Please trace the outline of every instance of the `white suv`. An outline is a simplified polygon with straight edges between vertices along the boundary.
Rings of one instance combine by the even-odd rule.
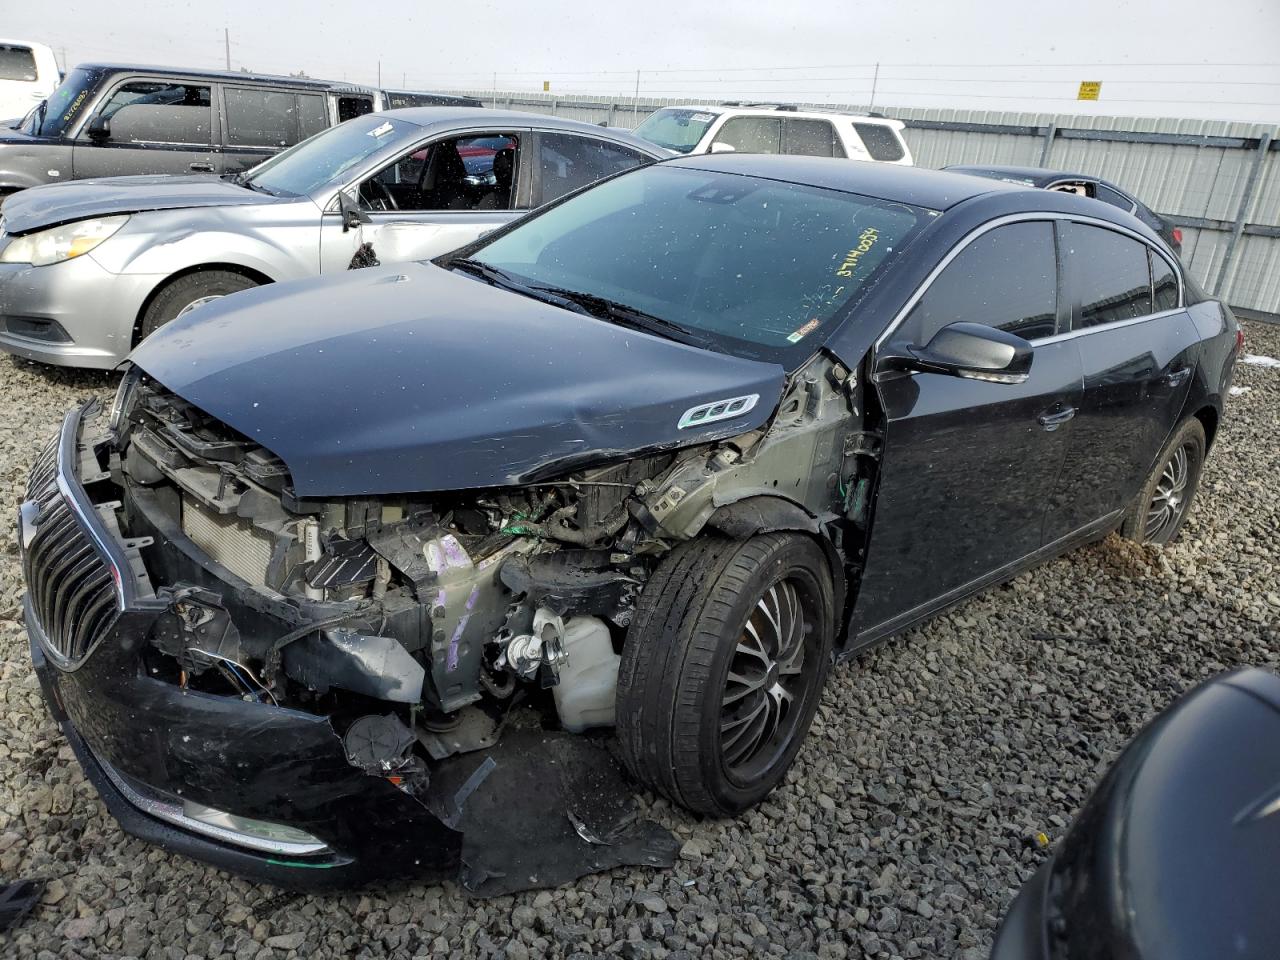
[[[904,124],[898,120],[861,114],[803,111],[793,105],[727,103],[716,106],[693,105],[661,108],[650,115],[632,132],[665,148],[684,154],[728,151],[828,156],[910,165],[914,162],[901,133]]]

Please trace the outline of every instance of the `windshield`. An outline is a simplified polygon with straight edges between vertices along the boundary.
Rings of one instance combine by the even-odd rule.
[[[634,134],[665,148],[688,154],[699,142],[716,115],[708,111],[668,108],[658,110],[650,115],[634,130]]]
[[[415,124],[389,118],[383,114],[368,114],[323,131],[255,167],[245,178],[245,182],[277,195],[296,196],[307,194],[342,175],[376,153],[421,129]]]
[[[102,71],[92,71],[77,67],[71,70],[62,82],[45,101],[34,109],[23,119],[22,130],[31,136],[62,137],[83,111],[103,76]]]
[[[825,327],[866,288],[868,281],[889,263],[926,219],[924,210],[853,194],[733,174],[657,165],[612,179],[530,219],[479,249],[470,259],[497,269],[528,286],[545,287],[601,298],[670,323],[730,353],[781,362],[813,352]]]

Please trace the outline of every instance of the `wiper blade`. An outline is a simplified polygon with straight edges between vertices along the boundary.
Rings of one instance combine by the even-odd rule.
[[[541,288],[574,303],[589,311],[592,315],[615,322],[633,329],[669,337],[674,333],[678,339],[688,340],[704,345],[711,342],[681,325],[622,303],[593,294],[559,288]]]
[[[459,268],[488,281],[494,285],[579,313],[645,332],[707,346],[710,341],[680,325],[621,303],[594,294],[546,285],[528,283],[484,262],[467,258],[459,258],[449,262],[449,268]]]
[[[502,270],[480,261],[468,258],[459,258],[447,262],[450,269],[457,268],[485,280],[495,286],[584,314],[590,313],[586,308],[568,299],[552,288],[525,283]]]

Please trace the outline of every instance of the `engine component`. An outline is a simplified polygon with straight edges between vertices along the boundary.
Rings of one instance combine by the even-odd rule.
[[[610,558],[608,551],[565,550],[529,556],[519,555],[511,557],[502,564],[500,575],[503,584],[515,593],[524,595],[529,604],[545,606],[564,618],[589,613],[603,614],[625,626],[622,610],[629,607],[639,581],[634,576],[609,568]]]
[[[424,554],[424,540],[428,534],[410,521],[383,528],[367,536],[369,545],[410,581],[416,598],[422,603],[430,598],[430,587],[436,577],[436,571],[429,566]]]
[[[565,622],[562,640],[565,658],[558,671],[559,681],[553,689],[555,705],[562,724],[566,730],[578,734],[591,727],[613,726],[615,722],[615,697],[620,657],[614,650],[608,626],[599,618],[580,615]]]
[[[313,562],[305,578],[308,586],[339,594],[338,599],[348,599],[351,592],[356,588],[367,588],[376,579],[379,557],[368,544],[362,541],[334,538],[328,542],[325,553],[317,560]]]
[[[497,742],[501,726],[500,720],[478,706],[467,706],[440,723],[422,719],[417,734],[418,740],[434,760],[441,760],[456,754],[470,752],[491,746]]]
[[[534,615],[531,633],[514,636],[507,644],[504,655],[507,667],[518,676],[529,681],[542,672],[543,686],[554,686],[558,681],[558,671],[566,656],[563,643],[564,625],[562,618],[548,608],[539,607]]]
[[[366,635],[350,629],[338,627],[309,635],[289,645],[283,650],[282,663],[286,675],[321,694],[334,687],[392,702],[417,703],[422,700],[425,670],[395,637]]]
[[[193,497],[184,495],[182,506],[182,529],[192,542],[214,560],[244,581],[259,587],[266,586],[274,543],[271,537],[248,521],[233,514],[221,514],[205,507]]]
[[[393,713],[384,716],[366,715],[356,720],[347,731],[343,742],[349,762],[369,774],[382,775],[393,771],[404,765],[409,758],[408,753],[414,741],[413,733]]]

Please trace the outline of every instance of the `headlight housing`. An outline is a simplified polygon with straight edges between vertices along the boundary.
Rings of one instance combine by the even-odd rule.
[[[133,394],[141,378],[141,371],[136,365],[130,364],[121,380],[110,411],[108,425],[111,431],[117,430],[122,417],[130,405],[133,398]]]
[[[130,219],[126,214],[72,222],[34,233],[12,238],[0,253],[0,263],[23,263],[39,266],[52,264],[78,257],[92,250],[119,230]]]

